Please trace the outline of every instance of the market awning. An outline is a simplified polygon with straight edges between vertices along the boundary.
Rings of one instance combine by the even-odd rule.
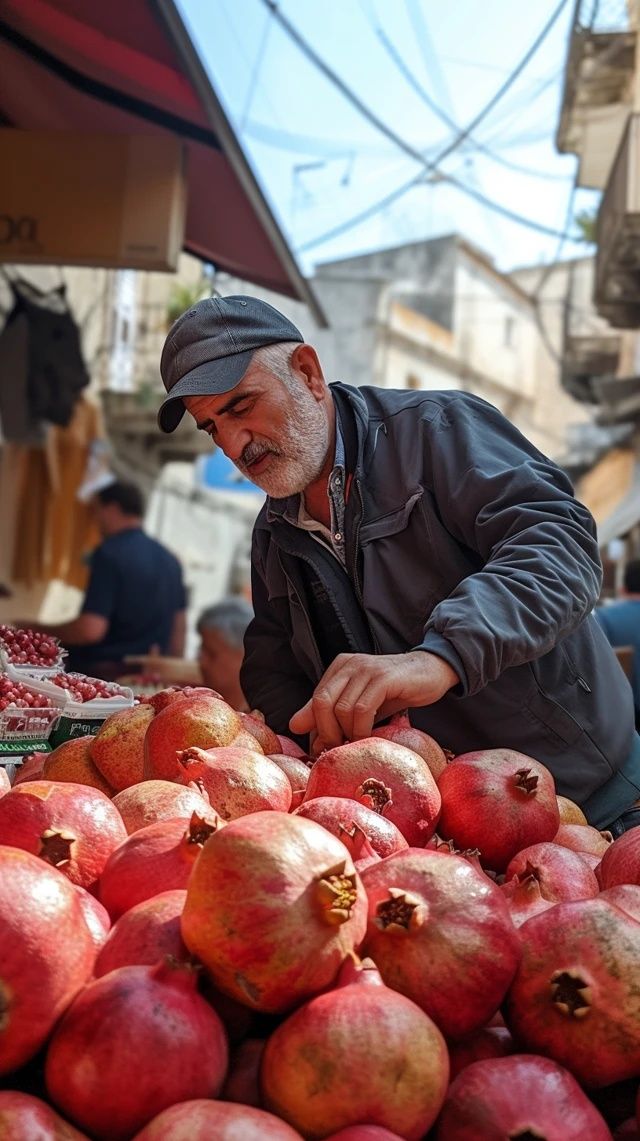
[[[320,325],[327,323],[263,196],[173,0],[2,0],[0,7],[0,123],[28,130],[146,134],[166,131],[181,136],[188,150],[188,199],[185,250],[231,274],[307,302]]]

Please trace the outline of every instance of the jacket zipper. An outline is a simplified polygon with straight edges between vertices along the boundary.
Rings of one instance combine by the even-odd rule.
[[[358,561],[359,539],[362,519],[364,511],[364,507],[363,498],[360,481],[356,478],[355,483],[360,503],[360,510],[356,526],[353,565],[353,581],[358,601],[376,653],[380,653],[379,643],[371,626],[364,604],[362,590],[358,572]]]

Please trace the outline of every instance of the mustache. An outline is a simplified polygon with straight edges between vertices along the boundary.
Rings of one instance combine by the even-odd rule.
[[[277,456],[282,454],[280,450],[271,444],[252,442],[246,446],[239,459],[237,466],[245,470],[252,464],[269,453]]]

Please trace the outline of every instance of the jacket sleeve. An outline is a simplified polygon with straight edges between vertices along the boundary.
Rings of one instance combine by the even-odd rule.
[[[290,717],[310,699],[314,687],[301,670],[291,650],[291,637],[284,610],[289,606],[285,599],[269,599],[262,562],[254,536],[252,555],[252,596],[255,614],[245,634],[244,646],[245,652],[240,676],[241,686],[250,708],[260,710],[269,726],[274,732],[290,736],[289,723]]]
[[[496,409],[475,397],[463,396],[453,399],[430,427],[426,444],[427,480],[443,524],[459,543],[478,553],[485,565],[465,579],[430,612],[421,647],[446,659],[460,675],[462,696],[475,694],[506,670],[543,656],[585,619],[599,598],[601,568],[594,520],[586,508],[575,499],[568,477],[530,443]]]

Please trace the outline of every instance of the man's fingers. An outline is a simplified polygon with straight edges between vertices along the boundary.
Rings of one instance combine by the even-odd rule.
[[[310,700],[299,710],[292,716],[289,723],[289,727],[292,732],[298,735],[304,735],[311,732],[315,729],[315,720],[312,708],[312,701]]]

